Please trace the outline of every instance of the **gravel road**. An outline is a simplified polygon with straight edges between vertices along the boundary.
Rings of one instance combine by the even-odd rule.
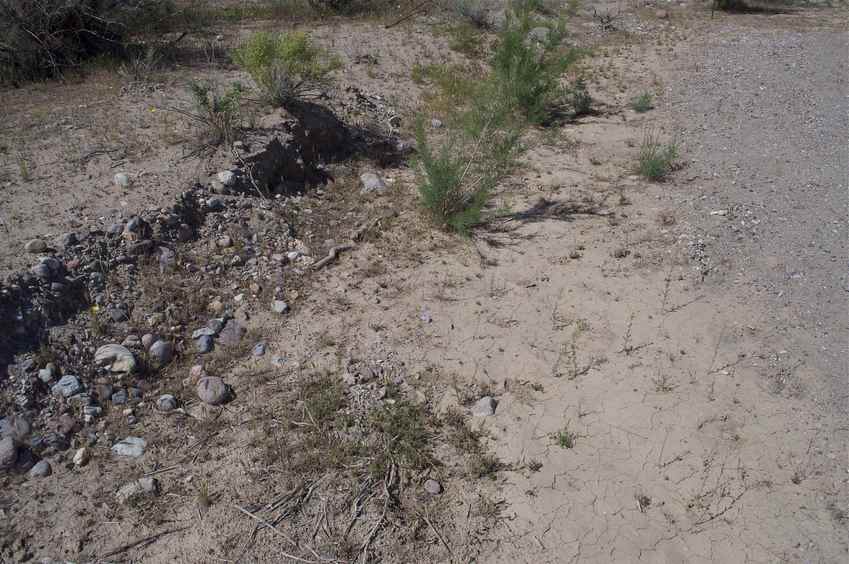
[[[816,378],[808,383],[810,391],[843,422],[842,434],[849,409],[848,354],[849,231],[846,226],[849,180],[849,120],[847,80],[849,73],[849,36],[844,32],[786,29],[764,18],[749,20],[755,29],[723,29],[707,42],[692,46],[689,57],[671,82],[671,102],[676,130],[690,164],[682,174],[692,179],[698,195],[692,202],[688,219],[706,243],[706,250],[722,282],[742,304],[759,302],[772,318],[774,332],[790,343]]]

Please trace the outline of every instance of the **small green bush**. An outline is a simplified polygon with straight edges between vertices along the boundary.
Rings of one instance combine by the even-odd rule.
[[[240,83],[233,83],[222,93],[217,86],[210,83],[192,82],[189,87],[194,106],[194,112],[183,111],[179,112],[188,117],[200,125],[207,135],[211,144],[218,145],[222,143],[229,147],[235,141],[241,125],[241,101],[243,94],[243,89]]]
[[[678,147],[673,141],[665,145],[661,143],[653,132],[647,132],[644,137],[640,150],[638,160],[638,173],[649,180],[656,181],[660,181],[666,178],[675,168],[678,157]]]
[[[644,92],[631,100],[631,106],[633,110],[639,113],[643,113],[647,112],[653,108],[653,100],[651,92]]]
[[[498,83],[501,94],[512,100],[531,124],[543,124],[551,117],[553,104],[560,93],[559,78],[573,61],[572,57],[560,53],[559,48],[566,33],[561,25],[544,24],[536,21],[528,10],[523,10],[510,15],[506,27],[499,35],[498,43],[492,59],[493,79]],[[541,37],[532,34],[532,31],[546,29]]]
[[[314,45],[307,34],[302,32],[278,33],[258,32],[253,35],[234,52],[234,59],[253,79],[266,101],[276,106],[284,106],[291,101],[316,96],[330,82],[330,74],[341,65],[339,61],[325,50]]]
[[[496,185],[512,167],[519,145],[519,130],[499,127],[493,120],[488,123],[480,123],[477,118],[467,123],[467,130],[452,131],[449,139],[437,152],[432,148],[427,138],[422,120],[418,120],[416,134],[419,157],[419,164],[422,177],[418,187],[422,203],[437,224],[459,234],[467,234],[470,229],[481,222],[484,209],[487,204]]]
[[[569,92],[569,102],[571,106],[571,114],[573,118],[592,113],[592,106],[593,100],[588,91],[585,81],[579,77],[573,84]]]

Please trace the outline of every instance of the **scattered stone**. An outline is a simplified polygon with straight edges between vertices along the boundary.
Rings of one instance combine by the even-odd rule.
[[[538,43],[544,43],[548,41],[549,33],[549,28],[541,26],[532,29],[526,34],[529,39]]]
[[[0,436],[5,437],[10,437],[17,442],[23,442],[29,435],[31,431],[31,426],[28,420],[24,417],[20,415],[13,415],[0,421]]]
[[[657,9],[655,12],[655,16],[659,19],[668,19],[669,17],[669,12],[666,10],[661,9]]]
[[[425,306],[421,311],[420,316],[419,316],[421,321],[428,324],[432,322],[432,317],[430,312]]]
[[[291,251],[286,254],[286,256],[289,262],[292,262],[296,260],[301,257],[301,252],[297,251]]]
[[[258,357],[263,356],[266,352],[267,346],[265,342],[258,342],[253,348],[252,352],[253,356]]]
[[[82,391],[82,386],[78,378],[73,375],[65,375],[51,388],[52,394],[60,395],[66,398],[70,397]]]
[[[475,416],[490,416],[494,415],[497,405],[497,401],[493,398],[489,396],[485,396],[475,403],[472,409],[472,414]]]
[[[114,175],[113,181],[116,186],[120,188],[128,188],[130,184],[129,176],[125,173],[119,172]]]
[[[177,240],[180,242],[187,242],[191,240],[194,234],[193,229],[187,224],[183,223],[179,225],[177,235]]]
[[[83,447],[76,451],[73,458],[73,462],[76,467],[81,467],[87,464],[89,460],[89,452],[87,448]]]
[[[217,246],[221,248],[227,248],[231,247],[233,243],[232,239],[229,235],[225,235],[221,237],[216,241]]]
[[[212,352],[214,345],[214,341],[212,336],[207,335],[203,335],[196,340],[196,344],[197,352],[201,354],[206,354]]]
[[[160,488],[158,480],[152,477],[144,477],[129,483],[121,487],[116,493],[117,500],[122,504],[126,504],[133,497],[146,495],[155,496],[159,494]]]
[[[196,330],[192,333],[192,339],[198,339],[204,336],[215,336],[221,329],[217,330],[208,326],[207,327],[203,327]]]
[[[281,300],[274,300],[272,303],[272,310],[276,313],[280,314],[284,314],[289,312],[289,307],[287,303]]]
[[[98,406],[88,405],[83,408],[84,420],[87,424],[91,422],[102,414],[102,408]]]
[[[438,495],[443,492],[443,488],[441,484],[437,481],[432,479],[427,479],[424,484],[424,488],[429,494],[434,495]]]
[[[123,405],[127,403],[128,399],[127,392],[121,389],[111,395],[111,400],[114,405]]]
[[[217,173],[216,177],[219,182],[226,187],[230,187],[234,185],[236,181],[236,175],[231,171],[228,170]]]
[[[60,433],[65,436],[73,434],[78,428],[78,423],[74,417],[69,414],[64,414],[59,417],[58,424],[57,428]]]
[[[199,399],[205,403],[211,405],[219,405],[226,402],[231,398],[232,390],[221,378],[207,376],[200,379],[196,388]]]
[[[360,178],[362,186],[361,193],[364,194],[374,193],[375,192],[380,193],[385,192],[386,186],[382,178],[374,173],[369,172],[361,174]]]
[[[121,346],[128,348],[136,348],[141,345],[141,341],[137,335],[129,335],[122,341]]]
[[[207,308],[209,312],[215,315],[220,315],[224,310],[224,303],[217,299],[210,302]]]
[[[173,357],[173,346],[169,341],[158,340],[149,348],[149,354],[151,359],[156,366],[161,367],[165,365],[171,361]]]
[[[107,367],[112,373],[131,373],[135,371],[137,365],[134,355],[126,347],[116,344],[109,344],[101,347],[96,351],[94,359],[95,364],[101,367]]]
[[[218,197],[211,197],[207,202],[207,207],[210,212],[219,212],[225,210],[225,204],[223,199]]]
[[[118,323],[126,321],[129,319],[126,309],[119,307],[113,307],[107,309],[107,314],[113,322]]]
[[[69,232],[62,235],[59,240],[59,244],[63,249],[67,249],[77,244],[79,240],[75,232]]]
[[[190,370],[190,376],[189,376],[192,380],[192,385],[196,385],[198,381],[206,375],[203,365],[194,365]]]
[[[221,318],[213,318],[207,321],[206,327],[212,330],[214,335],[216,335],[221,332],[225,325],[225,320]]]
[[[56,371],[55,367],[52,363],[48,363],[48,365],[43,368],[39,370],[38,375],[39,379],[46,384],[50,383],[54,379]]]
[[[173,395],[169,394],[164,394],[158,398],[157,403],[157,407],[160,411],[167,412],[172,411],[177,408],[177,400]]]
[[[141,336],[141,342],[142,346],[146,349],[150,349],[153,344],[159,340],[157,336],[153,334],[149,333]]]
[[[50,464],[45,460],[41,460],[32,467],[28,473],[29,477],[34,478],[42,478],[50,476],[52,473],[52,468]]]
[[[57,279],[62,275],[64,268],[61,262],[54,257],[44,257],[39,260],[38,264],[34,265],[31,269],[31,273],[38,278],[43,280],[50,281]]]
[[[140,389],[136,387],[131,387],[128,391],[128,396],[130,401],[139,402],[143,399],[142,393]]]
[[[226,346],[237,346],[246,332],[246,329],[239,324],[235,319],[229,319],[218,334],[218,341]]]
[[[137,437],[128,437],[112,446],[112,452],[117,455],[136,458],[142,456],[145,450],[146,442],[144,439]]]
[[[273,366],[280,368],[284,366],[286,362],[286,358],[284,356],[276,355],[272,358],[271,362]]]
[[[17,451],[17,445],[12,437],[5,437],[0,440],[0,470],[7,470],[13,467],[16,463],[18,454]]]
[[[25,250],[30,253],[36,254],[45,252],[48,248],[46,243],[40,239],[33,239],[25,244]]]

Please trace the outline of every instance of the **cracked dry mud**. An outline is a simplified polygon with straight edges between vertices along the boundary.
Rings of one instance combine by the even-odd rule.
[[[144,562],[281,562],[279,539],[265,530],[245,556],[236,549],[257,523],[233,510],[233,505],[268,494],[267,473],[257,472],[249,455],[251,405],[263,405],[273,415],[277,390],[298,377],[297,366],[337,369],[341,358],[383,359],[419,380],[427,402],[439,413],[462,403],[462,385],[484,388],[498,401],[494,415],[473,420],[504,467],[495,477],[468,484],[453,466],[441,471],[446,518],[422,530],[428,550],[409,554],[401,543],[384,561],[745,563],[749,562],[845,562],[849,555],[849,399],[847,356],[847,140],[849,133],[846,14],[813,8],[781,15],[716,15],[688,5],[659,23],[650,13],[628,11],[629,17],[648,22],[661,41],[639,35],[612,38],[588,64],[597,74],[590,91],[610,111],[567,126],[555,136],[533,133],[524,167],[498,194],[499,202],[521,211],[540,199],[602,202],[602,213],[503,223],[502,229],[468,242],[433,233],[414,208],[402,209],[377,240],[366,240],[316,275],[316,288],[284,322],[259,314],[253,321],[269,342],[266,359],[278,354],[290,359],[276,381],[257,381],[250,376],[265,359],[245,361],[228,378],[241,395],[222,415],[229,431],[208,446],[209,453],[175,474],[203,476],[219,496],[201,518],[178,476],[160,475],[167,495],[153,509],[179,529],[121,556]],[[138,519],[120,519],[100,506],[100,480],[120,484],[115,473],[141,473],[129,464],[116,468],[93,462],[87,474],[61,470],[49,480],[8,487],[2,497],[14,500],[18,535],[28,536],[37,556],[85,560],[155,532]],[[632,174],[639,142],[650,127],[678,140],[686,164],[664,183],[649,183]],[[157,437],[145,464],[183,465],[179,433],[164,420],[149,424]],[[657,92],[655,111],[637,115],[626,102],[644,89]],[[390,172],[399,191],[415,190],[410,170]]]

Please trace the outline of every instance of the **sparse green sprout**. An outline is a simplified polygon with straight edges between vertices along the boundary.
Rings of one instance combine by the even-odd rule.
[[[568,428],[568,424],[565,427],[557,432],[554,437],[556,444],[562,448],[569,449],[574,448],[577,437],[577,435]]]
[[[313,44],[309,36],[302,32],[279,33],[259,32],[253,35],[234,52],[234,61],[239,65],[251,76],[267,102],[275,106],[283,106],[294,100],[315,97],[330,83],[330,74],[341,66],[340,61],[324,49]]]
[[[592,111],[592,98],[588,91],[585,81],[580,78],[574,82],[572,87],[571,87],[570,98],[572,109],[572,118],[590,114]]]
[[[241,115],[240,106],[243,93],[243,89],[240,83],[234,82],[222,93],[217,86],[211,83],[193,82],[188,86],[194,103],[194,112],[180,112],[184,115],[192,119],[203,127],[210,136],[210,142],[217,145],[222,143],[229,147],[236,139],[241,123]]]
[[[633,110],[639,113],[644,113],[650,111],[653,107],[653,98],[651,92],[644,92],[631,100],[631,106]]]
[[[494,479],[496,474],[503,466],[499,459],[494,455],[487,453],[480,453],[472,456],[468,461],[468,469],[470,474],[476,478],[489,477]]]
[[[678,147],[673,141],[665,145],[660,142],[655,134],[650,131],[646,133],[640,149],[638,160],[638,173],[646,179],[654,181],[660,181],[666,178],[675,168],[678,157]]]

